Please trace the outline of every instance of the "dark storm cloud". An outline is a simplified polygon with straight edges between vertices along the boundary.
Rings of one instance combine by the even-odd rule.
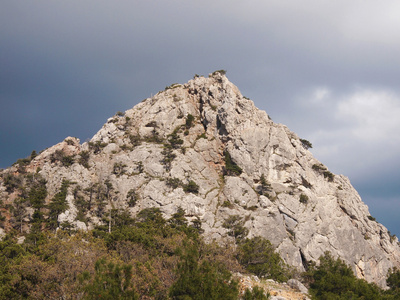
[[[400,200],[400,193],[397,187],[400,177],[400,145],[399,130],[400,87],[397,82],[400,77],[400,5],[395,1],[388,1],[383,5],[374,1],[352,2],[341,0],[332,2],[316,0],[298,1],[134,1],[4,1],[0,5],[0,142],[1,146],[0,167],[6,167],[18,158],[28,156],[33,149],[40,150],[61,141],[67,136],[77,136],[83,141],[92,136],[112,114],[120,110],[125,110],[174,82],[186,82],[195,74],[207,75],[217,69],[227,69],[229,79],[238,86],[244,95],[254,100],[256,105],[270,114],[274,121],[286,124],[290,129],[314,144],[313,154],[334,172],[348,175],[366,202],[371,206],[371,213],[385,214],[383,208],[378,212],[376,203],[395,203]],[[392,232],[400,232],[400,223],[388,214],[388,223]],[[394,209],[400,212],[399,206],[393,205]]]

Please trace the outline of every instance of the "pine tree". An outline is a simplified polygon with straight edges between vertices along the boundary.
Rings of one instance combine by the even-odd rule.
[[[65,211],[68,207],[68,202],[67,204],[66,198],[68,190],[69,185],[70,185],[69,181],[63,179],[60,190],[54,197],[48,206],[49,211],[48,220],[48,224],[50,228],[51,229],[55,229],[59,226],[58,219],[58,215]]]

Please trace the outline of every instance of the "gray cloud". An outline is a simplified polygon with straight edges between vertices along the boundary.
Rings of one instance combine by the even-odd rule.
[[[354,2],[309,0],[303,1],[193,1],[173,0],[166,2],[144,1],[52,1],[40,0],[35,2],[4,0],[0,5],[0,141],[1,145],[0,166],[5,168],[18,158],[28,156],[33,149],[40,150],[59,142],[69,135],[76,136],[84,140],[91,137],[111,115],[120,110],[125,110],[174,82],[185,82],[196,73],[205,75],[217,69],[227,69],[229,79],[237,85],[244,95],[254,100],[256,105],[270,114],[274,121],[286,124],[291,129],[314,144],[313,154],[336,173],[343,173],[349,177],[371,209],[391,231],[400,234],[400,222],[393,216],[393,211],[399,212],[400,192],[398,186],[400,178],[399,133],[400,88],[397,81],[400,76],[400,4],[393,0],[386,1],[384,5],[375,1]]]

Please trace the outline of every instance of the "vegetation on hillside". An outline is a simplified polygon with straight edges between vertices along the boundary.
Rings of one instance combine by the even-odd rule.
[[[369,283],[362,279],[358,279],[354,274],[350,267],[343,262],[340,258],[334,259],[331,253],[327,252],[319,258],[320,264],[317,266],[313,263],[309,265],[308,271],[303,274],[303,280],[309,284],[309,292],[312,296],[312,299],[354,299],[373,300],[400,299],[400,272],[396,270],[389,272],[387,281],[389,285],[390,289],[385,291],[379,288],[377,285]]]
[[[117,299],[221,299],[222,295],[228,299],[238,299],[238,283],[231,278],[231,271],[242,270],[235,258],[233,249],[221,249],[215,244],[207,245],[203,242],[196,227],[188,224],[181,209],[169,220],[164,219],[159,209],[152,208],[141,211],[134,220],[125,213],[120,213],[115,216],[115,225],[109,234],[107,226],[100,226],[91,232],[77,232],[70,230],[59,230],[55,233],[47,232],[30,233],[21,244],[17,243],[16,231],[6,236],[0,243],[0,299],[42,299],[46,298],[69,299],[92,299],[96,298]]]
[[[190,225],[181,208],[167,221],[158,208],[150,208],[141,211],[134,220],[126,213],[117,213],[112,233],[108,233],[107,227],[100,226],[91,232],[85,232],[69,230],[59,230],[55,233],[43,231],[30,232],[22,243],[17,242],[17,230],[9,234],[0,242],[0,299],[153,299],[240,299],[268,299],[268,295],[258,288],[246,291],[240,297],[238,283],[232,276],[232,272],[250,272],[260,277],[273,278],[279,281],[286,281],[293,274],[274,249],[269,241],[259,237],[237,240],[237,247],[221,247],[213,243],[209,244],[204,243],[199,232],[202,225]],[[327,252],[320,260],[320,265],[310,264],[307,272],[303,273],[303,281],[309,285],[312,299],[400,299],[400,273],[397,269],[391,270],[388,279],[389,290],[383,291],[375,285],[355,277],[349,266],[339,259],[335,259]]]
[[[285,263],[268,240],[260,237],[248,238],[243,219],[236,215],[227,218],[223,225],[236,244],[221,246],[214,243],[206,244],[201,237],[201,220],[195,219],[190,222],[185,218],[185,211],[181,208],[169,219],[165,219],[158,207],[141,210],[134,219],[125,211],[111,210],[106,225],[98,226],[92,231],[86,232],[76,231],[66,224],[58,224],[57,216],[67,208],[66,191],[73,183],[65,181],[47,206],[44,201],[47,195],[43,178],[36,174],[30,178],[24,178],[27,189],[21,192],[13,207],[14,228],[0,243],[0,299],[93,299],[97,298],[108,299],[240,299],[267,299],[268,295],[257,288],[240,295],[238,283],[231,275],[236,272],[248,273],[282,282],[286,281],[295,274]],[[313,299],[400,299],[400,272],[396,269],[390,271],[388,279],[389,290],[383,291],[375,285],[356,278],[349,266],[339,259],[335,259],[327,252],[320,260],[320,265],[310,264],[307,272],[303,274],[303,280],[309,287]],[[76,197],[85,192],[93,194],[94,202],[108,199],[114,188],[105,182],[104,187],[95,186],[89,191],[74,190]],[[28,204],[34,211],[28,230],[22,230],[26,217],[23,213]],[[8,185],[9,189],[19,189],[21,183],[10,177]],[[186,187],[189,192],[196,192],[198,185],[189,182]],[[136,197],[133,190],[128,195],[135,203]]]

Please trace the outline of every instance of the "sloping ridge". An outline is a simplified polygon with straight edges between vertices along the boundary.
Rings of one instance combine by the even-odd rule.
[[[67,221],[74,226],[83,229],[89,229],[101,222],[101,214],[105,215],[110,208],[126,210],[134,214],[147,207],[159,207],[168,218],[182,206],[189,221],[200,220],[207,240],[229,241],[233,239],[224,221],[231,220],[248,229],[248,237],[261,236],[271,241],[287,263],[303,271],[305,261],[316,261],[326,250],[345,260],[359,277],[383,286],[388,269],[400,265],[400,250],[397,238],[391,235],[385,227],[371,218],[367,207],[345,176],[332,174],[326,167],[313,157],[299,137],[285,126],[271,121],[266,112],[257,109],[252,101],[242,96],[237,87],[230,82],[222,72],[215,72],[207,78],[197,76],[184,85],[175,84],[138,104],[133,108],[110,118],[90,141],[81,145],[77,138],[69,138],[36,156],[26,168],[27,172],[38,172],[47,180],[48,200],[57,192],[64,178],[79,186],[80,191],[90,190],[93,186],[108,186],[108,201],[102,209],[93,201],[92,209],[86,212],[85,220],[79,220],[75,199],[77,195],[70,187],[67,198],[70,207],[57,218],[60,223]],[[56,151],[75,158],[74,163],[67,165],[53,159]],[[93,196],[83,192],[78,195],[86,201],[91,201]],[[83,152],[88,159],[82,164]]]

